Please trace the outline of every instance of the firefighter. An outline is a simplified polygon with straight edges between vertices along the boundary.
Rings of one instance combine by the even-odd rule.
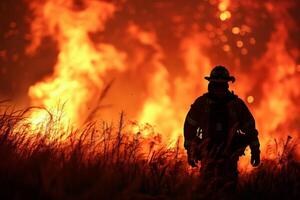
[[[200,176],[205,179],[205,182],[220,180],[218,188],[229,182],[236,186],[238,174],[237,163],[240,156],[244,155],[245,148],[249,145],[251,152],[251,162],[252,166],[258,166],[260,162],[260,146],[258,138],[258,131],[256,130],[254,118],[245,104],[239,97],[229,90],[229,86],[228,82],[234,82],[235,78],[229,74],[228,70],[223,66],[216,66],[211,72],[210,76],[204,78],[209,81],[208,86],[208,92],[197,98],[191,107],[186,117],[184,125],[184,146],[187,151],[189,165],[195,168],[197,162],[201,160]]]

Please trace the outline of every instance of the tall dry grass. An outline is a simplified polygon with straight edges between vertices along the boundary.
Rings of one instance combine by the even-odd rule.
[[[168,148],[161,144],[160,136],[154,133],[145,138],[142,132],[134,134],[127,131],[123,113],[121,114],[119,124],[115,126],[104,122],[100,123],[88,123],[81,129],[70,129],[62,131],[56,128],[59,120],[50,120],[46,127],[31,131],[24,116],[28,110],[22,111],[9,111],[5,109],[0,116],[0,199],[100,199],[226,199],[227,196],[219,191],[210,191],[202,189],[198,176],[198,169],[191,170],[187,165],[185,154],[177,141],[176,147]],[[295,158],[293,144],[287,142],[285,147],[286,151],[273,161],[264,160],[262,165],[251,173],[241,175],[236,194],[227,198],[248,199],[299,199],[300,179],[300,164]],[[52,135],[59,136],[54,139]]]

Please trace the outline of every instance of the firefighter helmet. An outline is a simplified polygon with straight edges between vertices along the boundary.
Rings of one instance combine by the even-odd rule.
[[[206,76],[205,79],[209,81],[216,82],[229,82],[229,81],[233,82],[235,81],[235,77],[231,76],[230,77],[229,71],[225,68],[227,67],[222,66],[218,65],[220,66],[213,67],[215,68],[211,71],[210,76]]]

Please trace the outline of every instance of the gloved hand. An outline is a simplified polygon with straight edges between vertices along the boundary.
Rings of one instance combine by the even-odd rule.
[[[192,158],[190,158],[192,157],[188,155],[188,164],[192,167],[197,167],[196,162],[197,164],[197,160],[196,160]]]
[[[258,152],[252,152],[251,155],[251,164],[253,167],[257,167],[260,163],[260,153]]]
[[[188,164],[192,167],[197,167],[197,164],[196,163],[198,162],[197,158],[196,160],[194,154],[191,149],[189,149],[187,153],[188,153]]]

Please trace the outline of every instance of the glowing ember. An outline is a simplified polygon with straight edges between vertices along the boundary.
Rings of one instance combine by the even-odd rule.
[[[240,33],[240,28],[238,27],[233,27],[232,29],[232,33],[237,35],[238,34]]]
[[[240,40],[238,40],[237,43],[237,47],[241,48],[242,46],[243,48],[243,42]]]
[[[248,96],[247,98],[247,102],[251,104],[252,103],[254,102],[254,97],[252,96]]]
[[[225,45],[224,44],[223,49],[225,52],[229,52],[230,50],[230,46],[229,45]]]
[[[225,11],[221,13],[219,17],[220,17],[220,20],[224,21],[230,18],[231,17],[231,13],[229,11]]]
[[[220,2],[218,6],[219,10],[222,11],[226,11],[228,8],[230,1],[231,0],[224,0],[220,1]]]

